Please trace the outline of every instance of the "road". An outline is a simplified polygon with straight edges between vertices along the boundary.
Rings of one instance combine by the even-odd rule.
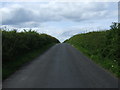
[[[34,60],[26,66],[22,67],[20,70],[15,73],[10,77],[3,82],[3,88],[118,88],[118,79],[116,78],[108,72],[96,64],[70,45],[66,44],[57,44],[51,48],[45,53]]]

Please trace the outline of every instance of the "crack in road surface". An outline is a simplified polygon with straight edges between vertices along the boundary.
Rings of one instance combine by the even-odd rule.
[[[100,67],[77,50],[70,45],[68,44],[57,44],[51,48],[45,53],[37,58],[28,65],[24,67],[15,73],[10,77],[3,82],[3,88],[118,88],[118,79],[116,78],[108,72],[107,72],[102,68]]]

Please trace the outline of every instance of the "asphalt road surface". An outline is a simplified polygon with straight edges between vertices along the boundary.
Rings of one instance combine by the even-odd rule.
[[[45,53],[34,60],[26,66],[22,67],[20,70],[15,73],[10,77],[3,82],[3,88],[118,88],[118,79],[116,78],[110,73],[106,71],[102,68],[89,59],[77,50],[70,45],[66,44],[57,44],[51,48]]]

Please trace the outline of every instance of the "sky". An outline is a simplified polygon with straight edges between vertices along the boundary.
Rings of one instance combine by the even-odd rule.
[[[7,28],[11,29],[15,28],[21,31],[24,29],[31,29],[35,30],[40,33],[45,33],[53,36],[60,40],[62,42],[67,39],[77,34],[84,33],[92,31],[104,30],[109,29],[112,22],[118,22],[118,3],[116,2],[46,2],[40,1],[42,2],[0,2],[0,16],[1,28],[6,26]]]

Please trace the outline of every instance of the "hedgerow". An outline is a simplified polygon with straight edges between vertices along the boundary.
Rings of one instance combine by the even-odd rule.
[[[120,23],[114,23],[109,27],[111,27],[110,30],[98,31],[91,32],[87,33],[81,34],[76,35],[65,41],[65,43],[68,43],[74,46],[80,50],[80,51],[84,53],[93,60],[105,68],[109,70],[115,74],[117,75],[115,76],[120,76],[120,69],[119,71],[120,65]]]
[[[17,32],[17,30],[8,31],[4,30],[0,30],[2,31],[2,56],[3,64],[9,61],[15,60],[16,58],[34,50],[36,50],[42,48],[47,45],[50,44],[55,43],[59,43],[59,41],[55,38],[46,34],[40,34],[35,31],[30,30],[28,31],[25,30],[21,32]]]

